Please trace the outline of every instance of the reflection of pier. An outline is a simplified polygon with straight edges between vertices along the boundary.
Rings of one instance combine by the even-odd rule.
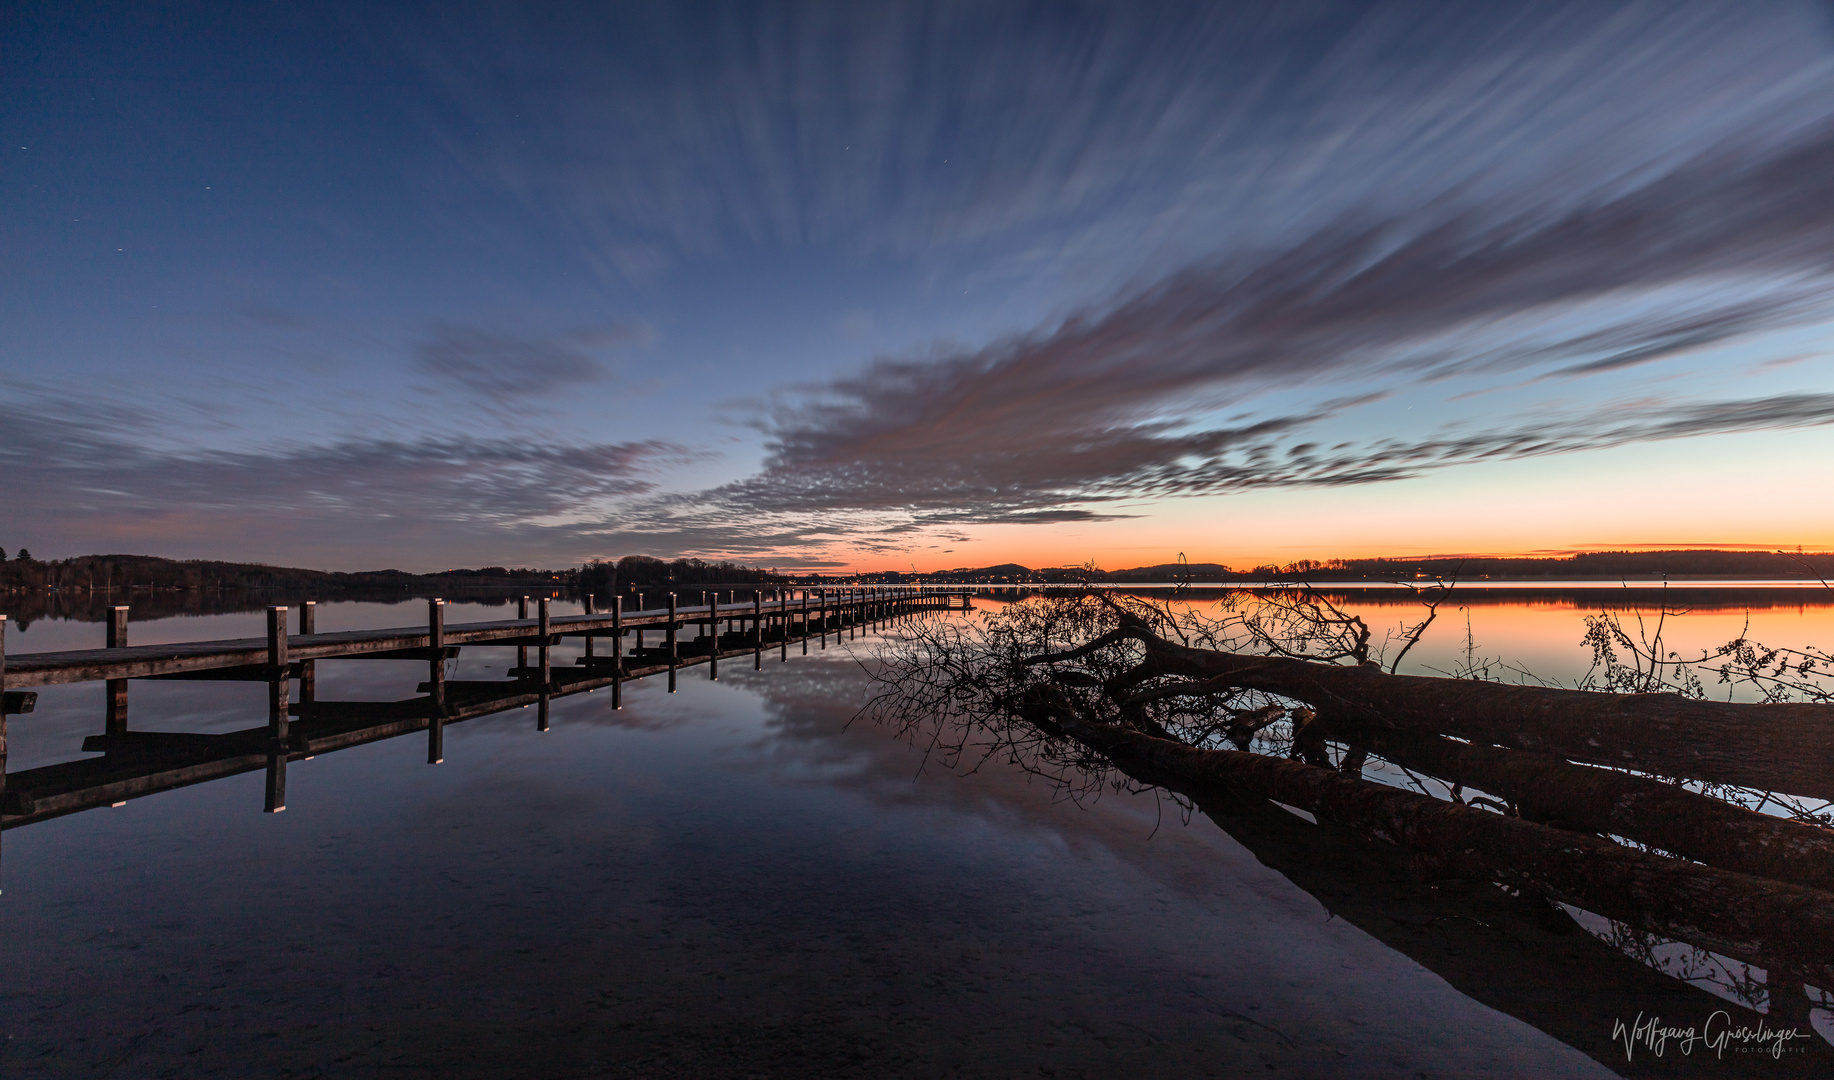
[[[429,762],[441,761],[445,725],[515,708],[537,706],[537,727],[546,730],[551,699],[609,687],[616,708],[624,681],[665,674],[674,692],[678,669],[705,663],[715,679],[721,660],[751,658],[756,669],[770,650],[786,661],[792,644],[822,648],[924,610],[963,609],[969,597],[954,589],[877,587],[754,594],[682,608],[671,593],[665,608],[624,613],[620,599],[606,612],[553,617],[545,597],[532,607],[525,596],[517,619],[446,626],[444,601],[430,600],[427,626],[317,634],[314,603],[300,605],[298,633],[287,632],[288,607],[269,607],[267,638],[144,646],[127,645],[127,608],[115,608],[103,649],[4,657],[4,617],[0,617],[0,688],[107,681],[105,732],[85,739],[84,749],[104,756],[5,774],[5,715],[0,713],[0,826],[10,828],[248,771],[267,771],[266,810],[283,810],[287,762],[422,730],[428,731]],[[127,725],[128,682],[133,679],[264,682],[268,688],[268,724],[228,734],[133,732]],[[428,676],[416,697],[390,702],[320,701],[316,693],[316,661],[406,658],[428,662]],[[466,646],[514,647],[517,657],[505,680],[452,680],[445,665]],[[584,639],[584,654],[568,667],[554,667],[550,650],[568,636]],[[32,712],[36,694],[6,690],[6,713]]]

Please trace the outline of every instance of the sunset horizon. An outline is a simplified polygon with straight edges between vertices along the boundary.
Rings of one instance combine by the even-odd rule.
[[[0,1078],[565,1080],[1307,1077],[1834,1078],[1834,0],[286,0],[13,0],[0,15],[0,507]]]

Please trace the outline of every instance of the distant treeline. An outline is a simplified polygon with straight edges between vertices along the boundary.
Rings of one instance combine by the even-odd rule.
[[[639,586],[770,583],[789,582],[790,578],[773,570],[748,567],[730,562],[707,562],[693,557],[666,561],[651,556],[631,555],[615,561],[592,561],[579,570],[577,584],[582,591],[605,595],[623,592]]]
[[[787,575],[776,570],[689,558],[668,561],[643,554],[590,562],[579,568],[544,569],[491,566],[418,574],[391,569],[349,573],[207,560],[175,560],[143,555],[90,555],[58,560],[39,560],[23,549],[9,556],[0,550],[0,594],[16,597],[54,593],[117,598],[161,592],[232,592],[282,590],[320,599],[372,598],[389,593],[438,595],[455,590],[516,587],[573,589],[602,594],[673,585],[821,583],[821,575]],[[1092,567],[1029,568],[1015,563],[914,574],[892,571],[856,575],[858,581],[1018,584],[1061,584],[1085,581],[1222,583],[1276,579],[1376,581],[1442,578],[1508,580],[1710,578],[1805,579],[1834,577],[1834,556],[1712,550],[1592,552],[1557,558],[1470,558],[1310,560],[1240,569],[1213,563],[1174,563],[1109,571]]]
[[[368,593],[380,589],[408,590],[422,585],[457,584],[512,584],[549,585],[568,582],[575,572],[495,567],[451,570],[435,574],[413,574],[393,569],[351,573],[204,560],[181,561],[142,555],[88,555],[59,560],[37,560],[23,550],[0,564],[0,588],[11,592],[32,591],[127,593],[135,591],[248,590],[282,589],[337,594],[347,591]]]
[[[342,572],[205,560],[174,560],[144,555],[90,555],[58,560],[39,560],[23,549],[10,557],[0,557],[0,595],[48,594],[125,597],[153,593],[283,591],[328,599],[370,597],[391,592],[414,593],[510,587],[581,589],[607,593],[618,588],[661,585],[779,583],[791,580],[776,571],[690,558],[668,561],[640,554],[558,570],[493,566],[453,569],[431,574],[416,574],[392,569],[356,572]]]
[[[861,575],[863,580],[1006,584],[1058,584],[1091,581],[1120,582],[1233,582],[1270,580],[1389,581],[1425,578],[1515,580],[1712,578],[1791,579],[1834,578],[1834,556],[1712,550],[1592,552],[1557,558],[1472,558],[1305,560],[1289,564],[1236,569],[1213,563],[1172,563],[1110,571],[1088,567],[1031,569],[1014,563],[910,575],[897,572]]]
[[[1422,575],[1467,579],[1486,577],[1519,579],[1706,577],[1777,579],[1825,577],[1834,572],[1834,557],[1770,552],[1748,552],[1713,550],[1630,551],[1589,552],[1561,558],[1447,558],[1416,560],[1386,559],[1340,560],[1308,570],[1311,575],[1346,575],[1376,579]]]

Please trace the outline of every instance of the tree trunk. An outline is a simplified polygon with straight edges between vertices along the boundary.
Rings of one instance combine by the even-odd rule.
[[[1371,667],[1349,667],[1290,658],[1248,656],[1182,646],[1142,633],[1150,672],[1208,680],[1224,677],[1234,686],[1278,694],[1362,724],[1432,735],[1446,734],[1603,765],[1802,796],[1834,800],[1834,704],[1750,704],[1700,701],[1667,694],[1613,694],[1433,677],[1390,675]]]
[[[1342,733],[1327,731],[1330,736],[1362,740],[1388,760],[1440,778],[1478,788],[1513,802],[1524,818],[1564,829],[1621,836],[1677,855],[1734,871],[1787,881],[1834,892],[1834,830],[1748,810],[1670,783],[1577,764],[1552,755],[1464,743],[1433,736],[1354,729]]]
[[[1636,927],[1766,967],[1778,963],[1818,986],[1834,985],[1834,893],[1636,851],[1613,842],[1439,800],[1298,762],[1231,750],[1202,750],[1086,718],[1055,688],[1040,685],[1028,702],[1076,740],[1099,753],[1125,752],[1175,776],[1293,805],[1370,837],[1413,849],[1444,873],[1488,878],[1546,895]]]

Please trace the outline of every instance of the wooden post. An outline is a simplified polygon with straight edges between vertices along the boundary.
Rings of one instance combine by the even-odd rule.
[[[788,653],[789,625],[789,609],[785,590],[778,588],[776,592],[778,611],[777,622],[780,635],[780,662],[787,662]]]
[[[519,645],[517,651],[517,678],[525,678],[528,665],[527,649],[526,645]],[[518,609],[518,620],[525,621],[529,618],[529,597],[525,595],[520,598]]]
[[[587,662],[588,669],[594,656],[594,638],[590,632],[584,637],[584,656]],[[586,592],[583,602],[584,614],[589,615],[596,615],[595,604],[592,593]],[[592,629],[589,624],[588,630]]]
[[[106,681],[106,733],[110,736],[124,735],[127,731],[127,715],[129,679],[111,679]],[[111,649],[128,648],[128,606],[110,607],[106,638],[106,647]]]
[[[439,598],[429,598],[428,603],[428,643],[429,681],[432,693],[443,703],[445,676],[443,645],[444,611],[445,602]]]
[[[5,632],[7,625],[7,616],[0,613],[0,803],[4,803],[7,753],[7,724],[5,704],[6,690]]]
[[[677,612],[677,594],[671,591],[667,595],[667,604],[666,649],[668,662],[669,692],[674,693],[676,689],[678,655]]]
[[[719,647],[719,608],[717,592],[710,593],[708,625],[711,636],[711,646],[709,659],[710,681],[717,681],[718,675]]]
[[[264,813],[282,813],[286,807],[286,776],[287,754],[284,750],[271,750],[268,756],[264,789]]]
[[[538,647],[540,674],[540,682],[543,688],[542,692],[547,694],[552,682],[550,641],[551,634],[550,597],[541,597],[538,601],[538,634],[541,640]]]
[[[818,596],[819,648],[825,651],[828,625],[828,590],[820,589]]]
[[[7,732],[6,711],[4,706],[5,696],[6,673],[5,634],[8,616],[0,613],[0,795],[4,795],[4,766],[7,753]]]
[[[807,641],[809,625],[809,590],[805,588],[801,590],[800,602],[801,616],[801,654],[807,656],[809,651]]]
[[[315,660],[306,660],[301,663],[300,684],[300,697],[302,705],[315,701]],[[301,635],[312,635],[316,633],[315,623],[316,601],[303,601],[300,608],[299,625]]]
[[[285,810],[285,773],[289,749],[287,607],[273,606],[267,610],[267,648],[269,700],[269,726],[270,742],[264,796],[264,812],[277,813]]]
[[[550,705],[550,693],[543,692],[539,695],[538,706],[538,730],[544,732],[549,731]]]
[[[624,676],[622,641],[622,595],[614,596],[613,620],[614,662],[612,690],[614,710],[621,709],[621,686]]]
[[[429,701],[428,744],[428,764],[443,763],[443,723],[446,701],[445,667],[443,637],[444,599],[429,599],[428,610]]]
[[[270,732],[278,742],[284,742],[288,736],[288,640],[286,624],[287,609],[284,605],[267,608],[267,624],[269,704],[269,718]]]
[[[763,642],[763,627],[762,590],[754,587],[754,610],[753,614],[754,628],[754,670],[761,670]]]

